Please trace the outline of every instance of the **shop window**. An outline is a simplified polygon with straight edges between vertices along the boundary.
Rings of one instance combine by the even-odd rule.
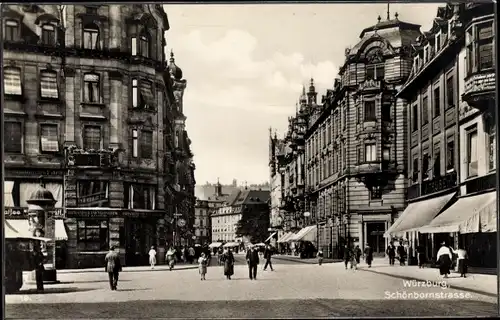
[[[77,224],[78,244],[78,250],[95,251],[101,251],[109,249],[109,230],[108,219],[86,219],[84,220],[78,220]]]
[[[467,160],[467,176],[470,177],[477,176],[478,172],[478,162],[477,151],[478,153],[477,146],[477,131],[478,130],[474,129],[468,132],[467,133],[467,141],[466,139],[467,147],[467,156],[466,154]]]
[[[373,186],[370,191],[370,199],[373,200],[380,200],[382,197],[382,188],[379,186]]]
[[[45,70],[40,72],[40,94],[41,98],[58,99],[59,95],[58,94],[57,73],[55,71]]]
[[[16,41],[18,40],[19,30],[19,22],[15,20],[5,20],[4,29],[4,40],[7,41]]]
[[[376,106],[375,101],[366,101],[364,104],[365,117],[365,121],[376,121]]]
[[[100,46],[99,45],[100,32],[99,28],[96,24],[92,23],[90,24],[86,24],[83,29],[83,46],[85,49],[98,50]]]
[[[429,117],[428,113],[429,109],[428,97],[426,96],[424,96],[422,102],[422,125],[426,125],[429,121]]]
[[[447,172],[453,171],[455,168],[455,144],[454,140],[449,140],[447,141],[446,156],[446,168]]]
[[[7,153],[22,153],[23,149],[23,137],[22,122],[15,122],[5,121],[4,124],[4,151]]]
[[[376,145],[375,143],[365,144],[365,161],[368,162],[372,162],[377,160],[377,154]]]
[[[84,102],[91,103],[101,103],[100,87],[101,85],[100,80],[100,76],[97,74],[90,73],[84,75],[84,86],[83,90],[84,94]]]
[[[54,46],[56,43],[56,29],[54,25],[50,24],[43,24],[42,27],[41,41],[43,45],[50,46]]]
[[[433,90],[433,103],[434,117],[436,117],[440,116],[440,89],[441,88],[437,87]]]
[[[40,144],[42,152],[59,152],[59,145],[58,128],[57,124],[40,124]]]
[[[5,67],[4,70],[4,94],[9,95],[18,95],[18,96],[22,95],[21,71],[19,68],[11,67]]]
[[[94,126],[88,125],[84,127],[83,144],[83,148],[86,150],[100,150],[102,147],[101,126]]]
[[[109,187],[108,182],[104,181],[94,180],[81,180],[77,182],[77,203],[78,207],[109,207]]]

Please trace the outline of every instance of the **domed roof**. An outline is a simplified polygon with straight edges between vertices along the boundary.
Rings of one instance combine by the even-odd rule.
[[[173,51],[171,51],[170,56],[170,62],[168,67],[171,75],[177,80],[181,80],[183,76],[183,74],[182,69],[175,64],[174,54]]]
[[[51,192],[40,185],[36,190],[32,192],[30,197],[27,201],[29,204],[34,203],[32,204],[45,203],[50,203],[54,204],[56,201],[53,196],[52,192]]]

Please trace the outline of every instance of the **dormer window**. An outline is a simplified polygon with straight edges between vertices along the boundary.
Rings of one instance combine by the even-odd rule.
[[[435,39],[435,43],[436,53],[440,51],[441,49],[441,33],[440,31],[437,35],[436,33]]]
[[[43,24],[42,27],[41,41],[43,45],[52,46],[56,45],[56,33],[55,26],[51,24]]]
[[[17,21],[13,20],[6,20],[5,22],[4,33],[4,37],[5,41],[15,41],[18,39],[19,29],[19,24]]]
[[[83,33],[83,48],[88,49],[95,50],[99,49],[99,27],[93,23],[84,26]]]
[[[425,46],[424,55],[424,63],[427,63],[430,59],[430,52],[429,48],[430,49],[429,45],[427,45]]]

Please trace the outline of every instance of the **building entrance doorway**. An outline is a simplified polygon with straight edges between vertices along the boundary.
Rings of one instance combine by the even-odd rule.
[[[366,241],[373,250],[373,255],[376,256],[383,257],[385,254],[385,239],[383,236],[385,232],[385,222],[366,222],[366,229],[367,241]]]
[[[154,240],[153,225],[146,220],[136,219],[126,219],[125,222],[125,262],[127,266],[134,266],[149,265],[149,260],[148,253],[151,246],[155,244]]]

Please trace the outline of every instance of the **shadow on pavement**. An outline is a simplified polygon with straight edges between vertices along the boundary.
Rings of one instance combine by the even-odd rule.
[[[89,280],[87,281],[61,281],[57,284],[75,284],[92,283],[109,283],[109,280]],[[120,280],[120,282],[128,282],[132,280],[130,280]]]
[[[450,316],[489,317],[497,315],[497,304],[471,300],[392,300],[388,299],[370,300],[314,299],[274,300],[226,301],[201,301],[157,300],[97,303],[48,303],[40,304],[34,303],[10,304],[6,305],[6,318],[32,318],[34,313],[39,318],[75,319],[80,318],[132,318],[137,319],[146,317],[151,318],[164,318],[167,313],[169,318],[275,318],[358,317],[383,317],[392,316],[403,317]]]
[[[44,288],[44,290],[43,291],[39,291],[35,288],[28,289],[19,291],[19,292],[14,293],[11,295],[42,294],[40,295],[47,294],[70,293],[75,292],[83,292],[97,290],[101,288],[88,288],[68,287],[64,287],[62,288]]]
[[[152,289],[144,288],[128,289],[122,289],[118,288],[117,291],[121,292],[125,292],[140,291],[147,291]]]

